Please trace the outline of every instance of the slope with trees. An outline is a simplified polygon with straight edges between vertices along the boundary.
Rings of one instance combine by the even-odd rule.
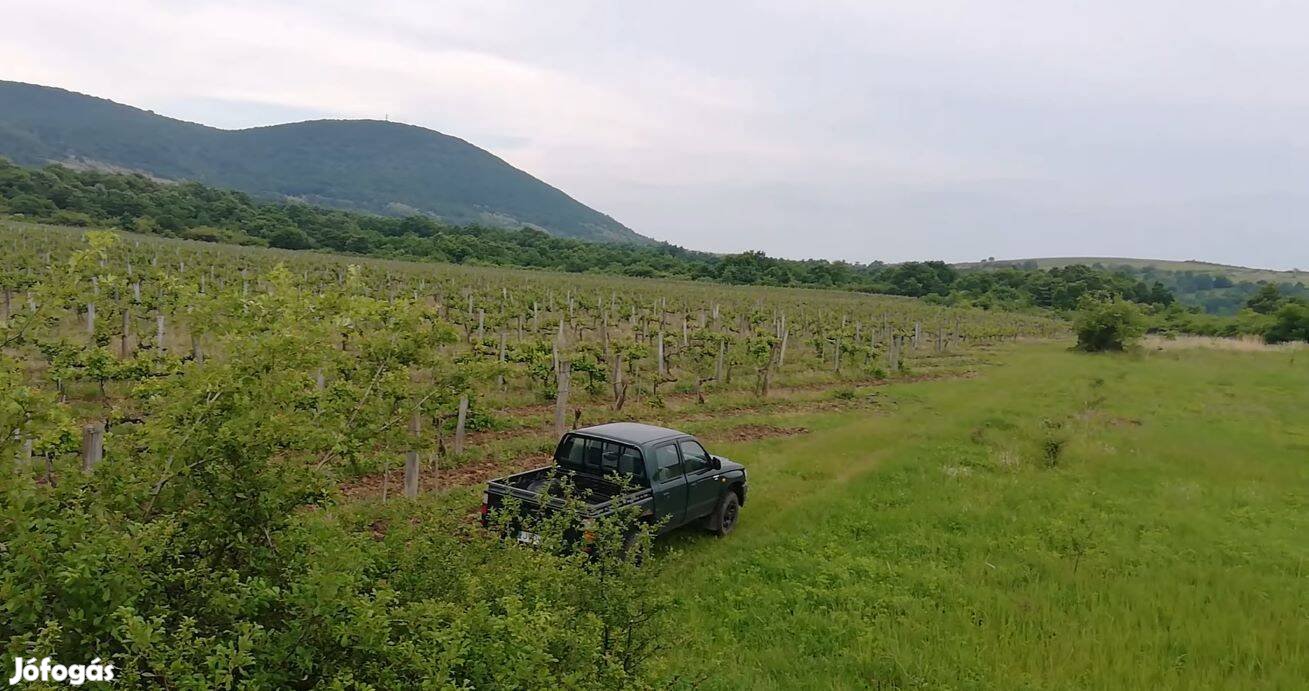
[[[300,199],[322,205],[397,215],[423,212],[452,222],[514,227],[530,225],[560,236],[612,242],[650,242],[622,224],[464,140],[420,127],[372,120],[323,120],[238,130],[224,130],[174,119],[110,101],[45,86],[0,81],[0,154],[28,166],[60,161],[81,167],[136,171],[173,181],[195,181],[241,190],[260,197]]]

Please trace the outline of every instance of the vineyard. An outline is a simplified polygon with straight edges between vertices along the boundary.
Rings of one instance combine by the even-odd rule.
[[[800,428],[758,423],[757,415],[874,408],[876,387],[905,381],[969,375],[996,343],[1064,335],[1067,324],[1047,317],[939,307],[908,298],[360,259],[10,223],[1,233],[0,473],[13,480],[0,485],[0,639],[11,654],[113,660],[125,685],[180,688],[396,688],[433,682],[472,687],[618,687],[656,683],[642,660],[657,649],[662,594],[631,595],[656,564],[596,545],[589,558],[513,548],[472,528],[468,494],[448,491],[542,461],[563,428],[618,419],[660,420],[705,435],[712,443],[804,432]]]
[[[359,259],[12,224],[4,231],[3,306],[6,354],[24,365],[28,382],[59,397],[49,423],[14,430],[41,477],[79,463],[88,468],[104,457],[132,456],[135,429],[170,380],[204,371],[214,363],[268,361],[283,385],[301,387],[302,410],[278,411],[312,427],[313,436],[284,451],[344,477],[379,473],[394,459],[409,458],[407,488],[414,493],[421,468],[452,468],[489,457],[467,435],[496,431],[519,437],[517,452],[542,451],[563,427],[634,416],[666,418],[679,401],[690,400],[705,411],[802,399],[842,386],[963,369],[978,344],[1064,334],[1063,323],[1043,317],[929,306],[916,300],[825,291],[750,288]],[[275,341],[285,352],[260,351]]]
[[[1067,322],[1037,315],[951,308],[913,299],[865,294],[387,261],[11,223],[0,230],[0,344],[0,501],[0,640],[14,657],[111,661],[123,686],[178,688],[714,688],[803,686],[815,676],[888,687],[1139,686],[1189,688],[1303,677],[1304,656],[1278,646],[1303,638],[1303,598],[1296,596],[1304,520],[1292,488],[1302,484],[1304,367],[1293,349],[1246,353],[1155,351],[1117,357],[1070,353]],[[751,499],[741,529],[725,541],[680,529],[645,559],[621,546],[622,520],[596,526],[592,552],[520,548],[475,526],[476,485],[492,476],[544,462],[561,429],[619,419],[660,422],[690,431],[751,468]],[[1224,610],[1233,581],[1262,597]],[[558,546],[564,518],[536,529]],[[1160,602],[1186,626],[1159,627]]]

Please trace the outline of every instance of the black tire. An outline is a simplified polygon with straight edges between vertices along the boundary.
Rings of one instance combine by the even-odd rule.
[[[736,492],[729,490],[720,502],[713,516],[712,529],[714,533],[721,537],[731,533],[739,519],[740,503]]]

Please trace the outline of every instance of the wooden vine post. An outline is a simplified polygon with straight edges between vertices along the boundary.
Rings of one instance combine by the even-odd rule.
[[[130,310],[125,308],[122,313],[121,325],[122,337],[120,352],[121,359],[127,359],[130,353],[129,347],[129,343],[131,323],[131,319]]]

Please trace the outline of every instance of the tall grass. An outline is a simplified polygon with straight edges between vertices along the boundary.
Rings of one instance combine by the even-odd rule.
[[[1078,355],[1049,346],[1020,346],[978,378],[887,387],[882,411],[816,415],[803,421],[814,433],[718,449],[749,464],[752,490],[737,533],[723,541],[687,532],[675,538],[661,580],[679,598],[676,615],[685,637],[670,642],[664,665],[709,688],[1295,688],[1309,680],[1309,359],[1291,353],[1200,350],[1109,356]]]

